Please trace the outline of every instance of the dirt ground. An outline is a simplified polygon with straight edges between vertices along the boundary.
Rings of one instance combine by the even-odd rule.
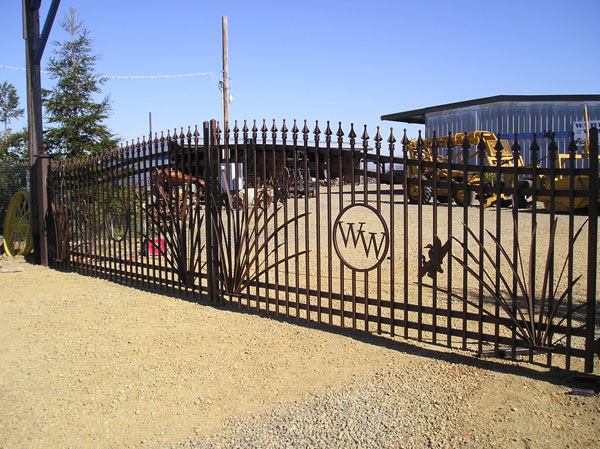
[[[448,423],[447,431],[476,437],[494,447],[574,447],[600,447],[600,396],[573,394],[573,387],[593,388],[594,384],[580,384],[571,374],[527,364],[485,359],[399,339],[383,339],[310,325],[184,301],[177,298],[129,288],[98,279],[32,265],[20,259],[4,260],[0,269],[0,448],[111,448],[170,447],[184,441],[220,433],[228,419],[266,412],[276,405],[289,404],[328,389],[336,390],[398,367],[411,366],[416,380],[420,369],[436,375],[441,385],[460,381],[447,366],[470,365],[476,370],[476,382],[465,400],[469,407],[457,408],[453,422]]]

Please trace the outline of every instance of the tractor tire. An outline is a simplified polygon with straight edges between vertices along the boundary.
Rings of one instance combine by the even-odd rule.
[[[422,204],[430,204],[433,194],[431,186],[423,186],[422,192],[420,192],[419,186],[417,182],[409,184],[408,191],[408,197],[409,203],[414,204],[419,204],[419,197],[421,197]],[[426,179],[422,177],[422,181],[426,181]]]
[[[465,195],[465,189],[458,189],[453,192],[453,199],[456,204],[461,207],[468,206],[472,204],[474,197],[473,191],[467,190]]]
[[[519,191],[517,195],[517,207],[518,209],[522,209],[530,207],[531,205],[530,197],[527,196]],[[526,180],[522,180],[517,183],[519,184],[518,185],[519,189],[525,189],[529,187],[531,187],[531,182]]]

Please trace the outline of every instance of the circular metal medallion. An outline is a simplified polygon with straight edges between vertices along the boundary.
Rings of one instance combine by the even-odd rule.
[[[369,271],[380,265],[385,258],[389,247],[389,232],[383,216],[372,206],[365,204],[356,204],[345,207],[337,217],[333,226],[333,241],[336,252],[344,264],[353,270],[364,272]]]

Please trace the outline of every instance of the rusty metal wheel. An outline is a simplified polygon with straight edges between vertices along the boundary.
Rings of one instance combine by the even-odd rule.
[[[33,248],[33,242],[30,224],[30,204],[27,195],[23,192],[19,192],[12,197],[8,207],[4,222],[4,248],[8,255],[12,256],[29,254]]]

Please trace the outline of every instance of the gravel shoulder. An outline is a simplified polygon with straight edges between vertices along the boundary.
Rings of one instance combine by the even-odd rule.
[[[3,260],[2,287],[0,318],[0,448],[75,448],[302,447],[441,447],[573,448],[600,447],[600,396],[572,396],[573,376],[524,363],[475,359],[470,355],[398,339],[393,341],[357,333],[349,333],[185,301],[180,299],[121,286],[103,280],[50,270],[18,260]]]

